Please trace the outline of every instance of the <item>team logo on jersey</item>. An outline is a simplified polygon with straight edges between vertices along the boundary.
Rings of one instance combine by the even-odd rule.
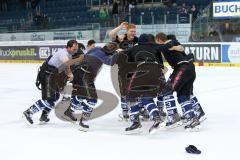
[[[40,47],[39,50],[39,58],[42,59],[48,58],[51,54],[50,49],[49,47]]]

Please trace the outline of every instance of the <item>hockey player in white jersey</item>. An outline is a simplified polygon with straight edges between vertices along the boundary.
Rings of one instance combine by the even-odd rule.
[[[61,88],[63,88],[64,83],[68,80],[72,80],[73,79],[73,75],[70,69],[71,62],[72,63],[76,63],[72,61],[69,61],[72,59],[72,55],[77,52],[78,48],[78,42],[75,40],[71,40],[67,42],[67,44],[66,49],[60,50],[55,54],[51,56],[44,62],[40,68],[39,75],[38,73],[39,84],[41,85],[42,99],[41,99],[37,101],[25,111],[23,113],[23,117],[26,119],[28,123],[32,124],[34,123],[32,118],[33,114],[38,113],[36,112],[42,111],[42,114],[40,118],[40,122],[47,122],[51,119],[48,118],[49,113],[54,107],[56,102],[60,96],[59,92]],[[74,61],[79,61],[82,57],[78,59]]]

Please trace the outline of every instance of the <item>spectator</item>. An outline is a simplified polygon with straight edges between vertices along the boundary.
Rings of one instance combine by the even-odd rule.
[[[37,12],[36,12],[33,18],[33,21],[36,26],[39,26],[41,23],[40,24],[41,20],[41,15]]]
[[[103,22],[105,22],[105,26],[108,22],[109,16],[108,9],[105,3],[104,2],[103,6],[100,6],[99,15],[100,20]]]
[[[170,2],[172,6],[176,6],[177,4],[176,5],[176,0],[170,0]]]
[[[198,10],[196,8],[194,4],[193,4],[189,12],[192,14],[192,22],[194,22],[197,18],[198,14]]]
[[[119,5],[119,1],[115,0],[113,4],[112,11],[113,18],[115,15],[117,16],[119,12],[118,5]]]
[[[221,33],[222,33],[222,37],[224,42],[232,42],[233,41],[233,37],[234,31],[233,32],[232,28],[228,22],[226,22],[223,27]]]
[[[184,2],[178,11],[179,15],[179,22],[182,23],[188,23],[188,10]]]
[[[48,28],[48,21],[49,23],[47,15],[42,13],[36,12],[35,13],[35,14],[33,18],[34,25],[35,29],[44,29]]]
[[[43,29],[47,29],[49,24],[49,20],[47,15],[46,14],[42,14],[42,21]]]
[[[172,4],[171,0],[162,0],[162,2],[165,6],[170,7],[172,6]]]
[[[199,38],[200,42],[204,42],[205,41],[207,36],[206,37],[206,33],[200,33]]]
[[[179,13],[187,14],[188,12],[188,10],[185,3],[183,3],[181,7],[179,9]]]
[[[7,4],[7,0],[1,0],[1,7],[2,11],[7,11],[7,7],[8,9]]]
[[[217,31],[212,31],[214,32],[210,32],[208,38],[208,42],[220,42],[221,41],[219,35]]]
[[[217,32],[215,27],[214,26],[210,26],[208,36],[206,40],[206,41],[211,42],[220,42],[221,40],[218,32]]]
[[[189,42],[199,42],[199,38],[196,32],[194,31],[193,30],[189,38]]]
[[[31,7],[31,0],[27,0],[26,3],[26,9],[31,9],[32,5]]]
[[[115,0],[113,4],[112,11],[113,24],[114,26],[118,25],[118,20],[117,22],[119,12],[118,5],[119,5],[119,1]]]
[[[128,9],[129,15],[134,15],[135,11],[135,5],[133,5],[133,2],[130,2],[128,5]]]

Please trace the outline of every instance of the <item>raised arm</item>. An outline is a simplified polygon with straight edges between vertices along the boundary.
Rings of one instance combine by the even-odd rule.
[[[127,22],[122,22],[119,26],[110,31],[109,34],[108,34],[111,40],[115,40],[116,37],[118,32],[122,29],[126,29],[128,24]]]

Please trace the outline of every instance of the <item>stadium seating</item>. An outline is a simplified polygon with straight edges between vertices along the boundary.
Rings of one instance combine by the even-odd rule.
[[[109,13],[110,17],[108,23],[100,21],[99,16],[99,11],[90,9],[90,7],[86,4],[87,0],[42,0],[39,2],[37,7],[40,6],[40,11],[47,16],[49,20],[48,23],[47,28],[37,28],[36,24],[34,28],[25,28],[24,24],[29,18],[29,14],[33,12],[34,9],[27,10],[22,6],[17,5],[10,0],[8,5],[8,11],[0,11],[0,27],[3,27],[12,28],[20,30],[26,29],[30,30],[33,29],[42,29],[57,28],[77,26],[85,25],[88,23],[99,23],[103,26],[110,26],[114,24],[111,21],[111,9],[109,9]],[[155,5],[151,5],[154,7],[146,7],[142,5],[138,5],[131,14],[121,14],[121,20],[129,21],[130,17],[132,23],[141,24],[152,24],[153,22],[158,24],[164,22],[164,13],[167,17],[167,23],[177,23],[176,17],[177,17],[179,7],[184,3],[189,7],[193,4],[200,6],[205,6],[209,4],[210,0],[203,0],[199,1],[193,0],[177,0],[176,2],[177,6],[161,6],[155,7]],[[189,20],[187,17],[186,24]],[[96,5],[97,0],[95,0]]]

